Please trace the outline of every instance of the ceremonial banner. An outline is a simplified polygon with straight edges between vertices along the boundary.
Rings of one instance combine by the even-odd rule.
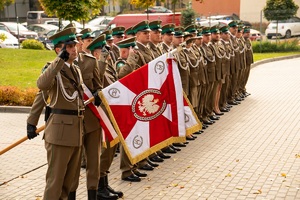
[[[185,141],[186,136],[184,106],[182,88],[180,76],[176,62],[172,59],[168,59],[166,54],[159,57],[142,67],[116,82],[103,89],[99,94],[108,111],[114,126],[118,134],[131,163],[135,163],[145,158],[151,154],[172,143]]]
[[[183,91],[184,99],[184,105],[185,121],[186,135],[190,135],[202,129],[202,124],[198,118],[192,106],[185,93]]]
[[[108,140],[110,144],[111,148],[112,147],[119,142],[118,134],[117,134],[110,121],[108,117],[104,111],[101,107],[101,106],[96,107],[93,103],[86,104],[91,110],[95,116],[99,119],[99,122],[102,128],[104,146],[106,146],[105,144],[106,140]],[[83,84],[84,94],[84,99],[85,101],[92,97],[94,97],[93,96],[90,90],[84,85]]]

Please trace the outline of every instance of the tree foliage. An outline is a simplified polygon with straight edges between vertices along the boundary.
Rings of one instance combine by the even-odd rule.
[[[16,1],[14,0],[0,0],[0,11],[4,9],[5,6],[8,6],[14,3]]]
[[[270,21],[273,20],[285,20],[290,18],[296,15],[299,6],[295,4],[294,0],[267,0],[266,6],[265,6],[263,10],[265,18]]]
[[[195,20],[196,13],[195,12],[193,9],[185,9],[187,10],[183,10],[181,13],[181,24],[183,27],[187,26],[191,24],[194,24]]]
[[[156,1],[157,0],[130,0],[130,4],[131,4],[138,8],[145,8],[155,5]]]
[[[106,0],[39,0],[40,3],[44,11],[50,16],[56,16],[63,19],[72,21],[76,20],[77,21],[87,20],[91,18],[93,16],[99,14],[100,11],[102,6],[106,4]]]

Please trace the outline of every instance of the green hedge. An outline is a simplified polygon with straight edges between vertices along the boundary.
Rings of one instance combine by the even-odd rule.
[[[300,51],[299,39],[292,39],[291,40],[277,41],[278,42],[274,41],[270,42],[271,41],[265,41],[259,42],[261,41],[256,41],[252,43],[253,47],[253,52],[256,53],[263,53],[282,52],[287,52],[296,51]]]
[[[23,41],[22,44],[22,48],[25,49],[34,49],[43,50],[45,49],[43,44],[40,42],[34,39],[27,39]]]

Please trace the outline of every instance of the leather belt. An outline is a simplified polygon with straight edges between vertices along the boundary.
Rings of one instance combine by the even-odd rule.
[[[54,114],[58,114],[71,115],[75,115],[82,116],[84,114],[84,110],[73,110],[61,109],[51,108],[51,111],[50,112]]]

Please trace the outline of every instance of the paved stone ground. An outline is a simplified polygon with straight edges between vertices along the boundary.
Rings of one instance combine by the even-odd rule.
[[[252,95],[246,98],[241,104],[234,107],[219,120],[180,152],[174,155],[163,163],[139,183],[131,183],[120,180],[119,156],[114,160],[109,179],[111,187],[124,191],[124,199],[166,200],[205,199],[288,199],[300,199],[300,98],[300,58],[290,60],[285,60],[264,64],[252,69],[247,89]],[[6,200],[21,199],[37,199],[42,198],[43,190],[45,185],[46,161],[46,153],[40,136],[33,140],[27,141],[4,154],[0,156],[0,199]],[[0,149],[2,149],[25,135],[25,127],[27,114],[5,113],[0,113]],[[85,171],[81,169],[80,185],[77,192],[77,199],[87,199],[85,185]]]

